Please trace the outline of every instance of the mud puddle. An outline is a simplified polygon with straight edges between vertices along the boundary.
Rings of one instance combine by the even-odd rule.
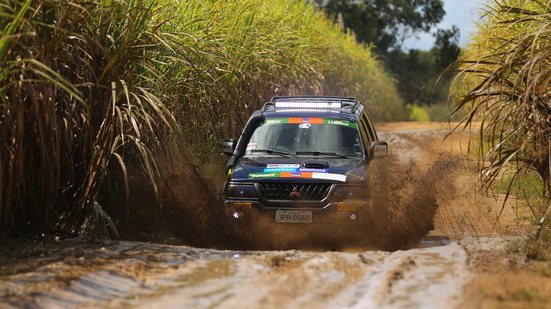
[[[422,245],[429,247],[393,252],[375,251],[353,252],[311,252],[295,250],[285,251],[224,251],[186,247],[122,242],[95,248],[85,247],[81,248],[83,256],[61,256],[37,267],[0,277],[0,308],[91,308],[95,307],[116,308],[221,308],[256,307],[260,304],[266,308],[318,307],[323,308],[347,307],[352,308],[420,306],[451,304],[461,295],[461,288],[468,278],[465,250],[456,243],[447,243],[442,239],[429,239]]]

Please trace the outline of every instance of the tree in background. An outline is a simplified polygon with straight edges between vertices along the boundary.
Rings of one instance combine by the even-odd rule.
[[[454,26],[450,29],[438,29],[434,34],[436,40],[434,46],[428,51],[413,49],[405,52],[402,48],[404,40],[422,33],[431,31],[443,18],[445,14],[443,0],[315,0],[318,6],[336,21],[342,23],[344,27],[352,31],[359,42],[374,44],[377,52],[384,62],[386,67],[397,79],[400,94],[408,104],[427,108],[432,120],[446,120],[449,113],[447,103],[451,74],[444,71],[457,59],[460,51],[459,44],[460,33],[458,28]]]
[[[328,0],[315,0],[315,2],[331,16],[335,18],[340,14],[346,27],[354,32],[358,41],[364,43],[373,43],[382,55],[393,49],[401,49],[404,40],[420,32],[427,32],[440,22],[445,14],[442,0]]]
[[[393,50],[386,55],[386,60],[387,67],[399,80],[399,92],[407,103],[428,106],[439,103],[446,102],[451,78],[451,74],[445,70],[457,59],[460,50],[458,46],[459,36],[459,30],[455,26],[449,30],[438,30],[435,35],[436,39],[434,47],[428,51],[412,49],[407,52],[400,50]]]
[[[459,55],[460,51],[459,45],[460,31],[456,26],[452,26],[452,28],[447,30],[438,29],[435,35],[436,39],[435,44],[432,50],[436,53],[436,67],[441,70],[446,69],[448,66],[456,61]]]

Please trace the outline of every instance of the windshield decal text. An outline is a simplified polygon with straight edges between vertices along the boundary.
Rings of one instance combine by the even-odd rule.
[[[342,120],[331,119],[321,118],[314,118],[306,117],[302,118],[294,117],[289,118],[270,118],[265,121],[264,125],[287,124],[298,124],[300,128],[309,128],[313,124],[320,124],[344,126],[352,128],[356,128],[357,127],[356,123],[350,121]]]

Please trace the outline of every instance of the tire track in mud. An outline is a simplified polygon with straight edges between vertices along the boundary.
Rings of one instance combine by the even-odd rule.
[[[87,261],[66,257],[26,272],[7,276],[1,276],[0,289],[0,307],[55,308],[243,308],[251,307],[276,308],[300,308],[304,307],[329,308],[433,307],[449,307],[459,300],[462,286],[468,279],[466,268],[466,254],[462,247],[454,243],[428,248],[420,248],[403,251],[387,252],[381,251],[347,252],[263,251],[240,252],[145,244],[128,256],[121,258],[119,248],[130,244],[120,243],[97,249],[84,249],[89,256],[102,255],[113,263],[100,265],[97,257]],[[57,273],[55,283],[49,285],[39,282],[50,273]],[[83,268],[88,270],[69,272],[62,266],[67,264],[74,269]]]
[[[466,254],[459,245],[451,245],[444,250],[428,249],[417,249],[392,253],[368,252],[359,254],[347,253],[321,253],[317,254],[298,252],[284,265],[273,268],[269,259],[280,259],[281,253],[263,252],[261,258],[246,258],[234,264],[233,274],[193,287],[183,287],[165,295],[158,299],[151,299],[141,304],[139,308],[153,308],[155,303],[167,308],[180,308],[184,307],[209,308],[216,305],[222,308],[256,307],[260,305],[264,308],[370,308],[393,307],[448,307],[458,303],[463,284],[468,280],[466,268]],[[212,292],[221,287],[226,287],[222,297]],[[361,260],[371,260],[368,265]]]

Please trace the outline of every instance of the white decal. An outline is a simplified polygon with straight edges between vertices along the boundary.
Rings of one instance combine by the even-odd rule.
[[[300,166],[300,164],[267,164],[266,168],[299,168]]]
[[[325,173],[314,173],[316,172],[312,173],[312,178],[317,179],[335,180],[337,181],[346,182],[346,175],[339,174]]]

